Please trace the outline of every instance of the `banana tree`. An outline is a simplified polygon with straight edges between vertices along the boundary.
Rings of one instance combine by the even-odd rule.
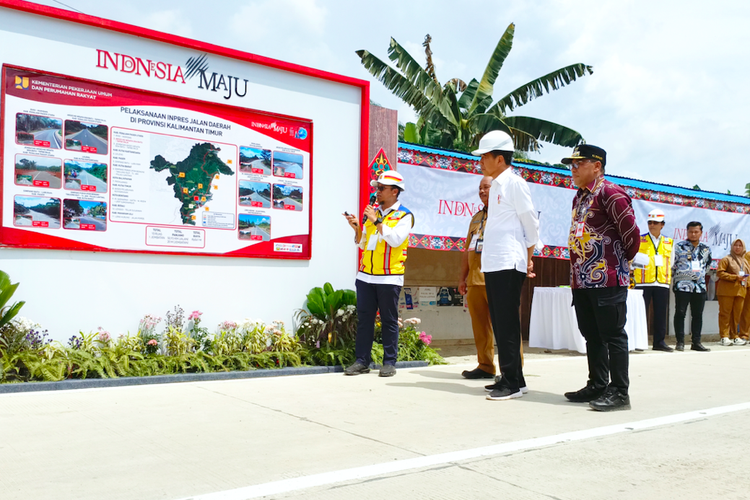
[[[594,73],[592,67],[581,63],[566,66],[525,84],[517,88],[493,103],[494,86],[500,70],[512,47],[515,25],[511,23],[499,41],[480,80],[473,79],[467,84],[455,77],[442,86],[436,76],[431,61],[430,39],[428,34],[424,44],[428,58],[427,69],[423,68],[395,39],[391,38],[388,55],[395,68],[384,62],[366,50],[356,51],[364,67],[393,93],[413,108],[418,116],[417,123],[407,123],[404,128],[404,140],[432,146],[469,151],[476,147],[481,136],[492,130],[503,130],[512,135],[517,151],[539,151],[541,141],[571,148],[584,141],[580,133],[563,125],[537,118],[525,116],[507,116],[508,113],[545,94],[563,87],[585,75]]]

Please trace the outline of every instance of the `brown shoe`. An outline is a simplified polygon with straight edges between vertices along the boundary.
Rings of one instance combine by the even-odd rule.
[[[491,379],[495,377],[495,375],[491,373],[485,371],[477,367],[476,369],[469,371],[466,370],[462,372],[462,376],[467,379]]]

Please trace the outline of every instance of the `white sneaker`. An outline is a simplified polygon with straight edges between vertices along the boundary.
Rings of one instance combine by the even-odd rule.
[[[748,342],[741,338],[735,338],[733,342],[734,345],[746,345],[747,343]]]
[[[729,346],[733,345],[733,343],[730,339],[725,337],[726,338],[721,338],[719,345],[724,346]]]
[[[500,401],[512,399],[521,398],[524,394],[519,390],[513,394],[509,388],[505,387],[501,389],[496,389],[489,393],[486,397],[487,400],[491,400]]]
[[[486,385],[485,387],[485,391],[490,392],[491,392],[496,389],[500,389],[499,382],[499,381],[494,384]],[[522,394],[526,394],[530,391],[529,390],[527,386],[524,386],[519,388],[519,389]]]

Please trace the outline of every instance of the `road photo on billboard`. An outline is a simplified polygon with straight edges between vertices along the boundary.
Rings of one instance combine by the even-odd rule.
[[[302,210],[303,188],[299,186],[294,186],[279,184],[273,184],[273,208],[285,210],[300,211]]]
[[[260,208],[271,208],[271,184],[269,183],[246,181],[239,181],[239,205]]]
[[[59,189],[62,185],[62,161],[58,158],[19,154],[15,154],[15,184],[21,186],[28,186]]]
[[[62,146],[62,120],[55,118],[44,116],[40,116],[22,113],[16,113],[16,141],[18,145],[32,146],[55,149],[60,149]]]
[[[93,163],[70,160],[66,160],[64,171],[65,189],[103,193],[107,193],[107,164],[103,163]]]
[[[108,154],[108,128],[106,125],[89,123],[73,120],[65,120],[65,150],[80,151],[85,153]]]
[[[65,199],[63,202],[63,228],[70,229],[100,231],[106,231],[107,204],[103,202],[88,201],[73,199]]]
[[[14,225],[24,227],[30,227],[54,229],[59,229],[61,225],[61,220],[60,210],[61,206],[60,199],[56,198],[25,196],[14,196]]]
[[[270,150],[257,148],[243,147],[240,147],[240,171],[243,173],[262,175],[271,175],[271,159],[272,155]]]
[[[238,236],[240,240],[263,241],[270,241],[271,235],[271,221],[270,216],[261,215],[239,214],[238,219]]]
[[[297,154],[275,151],[273,154],[273,170],[274,176],[281,177],[299,179],[303,179],[303,155]]]

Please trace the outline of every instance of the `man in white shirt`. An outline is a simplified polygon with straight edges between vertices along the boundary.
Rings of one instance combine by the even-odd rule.
[[[398,201],[398,196],[405,188],[403,176],[395,171],[385,171],[371,185],[377,188],[376,197],[379,208],[371,204],[365,207],[363,225],[355,216],[345,213],[346,220],[355,231],[355,240],[363,251],[356,280],[358,324],[355,350],[356,362],[345,370],[345,375],[357,375],[369,372],[376,314],[380,312],[384,353],[382,366],[379,373],[382,378],[396,375],[395,364],[397,360],[399,331],[398,324],[398,300],[403,283],[409,235],[414,223],[413,214]]]
[[[488,199],[488,212],[482,247],[481,267],[485,277],[487,295],[495,338],[498,348],[498,359],[502,375],[486,398],[490,400],[507,400],[521,397],[527,390],[522,370],[521,354],[520,295],[525,277],[534,278],[532,257],[534,248],[539,238],[539,226],[537,214],[532,202],[529,188],[525,180],[512,172],[511,163],[514,147],[513,140],[507,133],[500,131],[488,132],[480,141],[479,148],[472,153],[481,157],[480,164],[483,174],[493,178]]]

